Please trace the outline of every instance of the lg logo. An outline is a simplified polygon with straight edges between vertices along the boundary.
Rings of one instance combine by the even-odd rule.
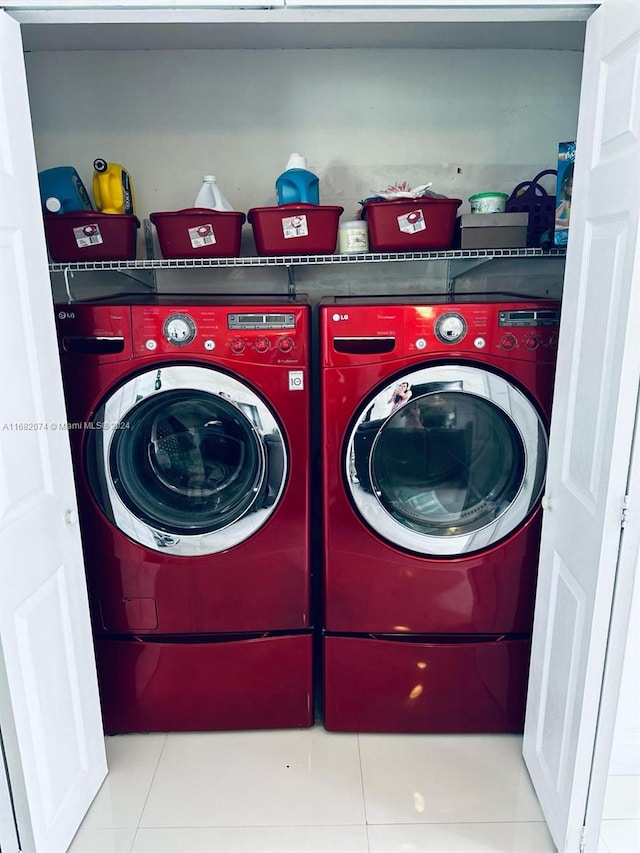
[[[340,321],[348,320],[350,315],[346,314],[335,313],[332,315],[332,319],[337,322]]]
[[[75,317],[75,313],[73,312],[60,311],[58,314],[58,318],[61,320],[68,319],[74,319]]]

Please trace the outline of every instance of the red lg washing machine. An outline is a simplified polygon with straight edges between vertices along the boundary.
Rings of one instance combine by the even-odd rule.
[[[323,299],[320,309],[322,418],[324,482],[324,726],[335,731],[419,732],[518,732],[523,726],[541,517],[540,502],[547,460],[547,434],[555,364],[559,303],[526,301],[493,302],[487,297],[465,302],[356,299]]]
[[[309,521],[309,307],[298,302],[238,298],[180,305],[144,300],[139,304],[110,302],[58,305],[56,312],[78,493],[105,730],[111,732],[241,729],[307,726],[312,724],[312,642],[310,620]]]

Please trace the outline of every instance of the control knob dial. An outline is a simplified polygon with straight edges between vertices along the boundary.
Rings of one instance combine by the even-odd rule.
[[[280,351],[284,353],[288,353],[292,350],[294,346],[294,342],[289,336],[281,338],[278,342],[278,347]]]
[[[466,334],[467,330],[467,325],[464,319],[460,314],[449,312],[441,315],[436,321],[434,329],[437,338],[442,342],[448,344],[455,344],[462,340]]]
[[[176,313],[168,316],[163,325],[163,335],[168,343],[178,346],[184,346],[190,343],[194,340],[196,333],[196,326],[194,321],[188,314]]]

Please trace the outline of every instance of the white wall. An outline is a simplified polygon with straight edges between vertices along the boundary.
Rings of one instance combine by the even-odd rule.
[[[436,191],[466,199],[473,192],[494,189],[506,191],[541,168],[555,166],[558,142],[575,138],[582,55],[563,51],[381,50],[230,50],[222,51],[147,51],[30,53],[26,58],[39,169],[72,164],[89,183],[96,156],[122,163],[132,173],[140,215],[191,205],[205,172],[215,173],[225,194],[239,210],[274,203],[274,182],[293,150],[305,153],[309,167],[321,177],[321,202],[343,205],[351,218],[361,197],[403,178],[415,185],[433,180]]]

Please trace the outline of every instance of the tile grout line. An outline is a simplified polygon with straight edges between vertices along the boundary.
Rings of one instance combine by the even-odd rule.
[[[640,824],[640,815],[635,814],[623,815],[602,817],[601,820],[602,823],[607,822],[614,823],[622,821],[633,822]]]
[[[597,849],[598,853],[610,853],[608,846],[604,840],[600,830],[598,838],[598,845]]]
[[[371,849],[369,833],[369,826],[366,801],[363,766],[362,765],[362,757],[360,739],[360,733],[356,733],[359,764],[361,784],[365,822],[365,827],[367,843],[367,853],[371,853]]]
[[[404,821],[371,822],[368,826],[426,826],[490,826],[513,825],[533,825],[535,826],[546,825],[545,820],[468,820],[446,820]]]
[[[149,830],[171,830],[199,829],[207,830],[230,829],[297,829],[356,828],[364,827],[362,823],[301,823],[253,824],[247,823],[235,824],[200,824],[196,825],[192,824],[164,826],[163,825],[139,827],[142,829]],[[120,829],[132,829],[122,827]],[[383,824],[386,826],[390,824]]]
[[[150,781],[145,799],[140,813],[132,842],[130,847],[128,853],[132,851],[137,839],[141,821],[150,795],[150,792],[156,777],[158,768],[168,740],[168,732],[164,734],[164,741],[158,755],[155,767]]]

